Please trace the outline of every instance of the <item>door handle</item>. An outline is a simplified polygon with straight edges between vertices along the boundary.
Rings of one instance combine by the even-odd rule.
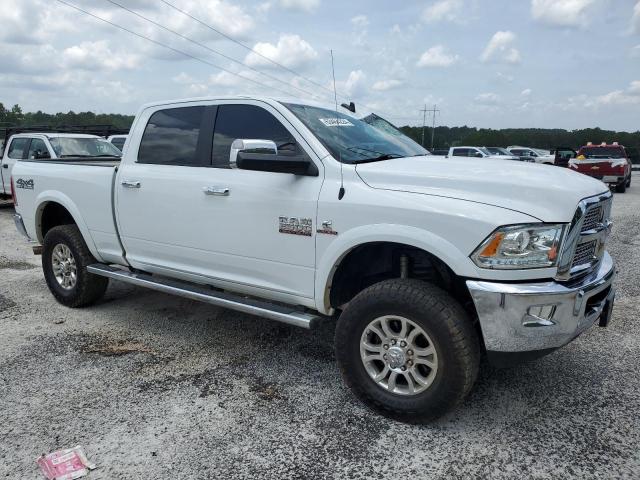
[[[8,169],[8,164],[4,164],[3,167],[3,168]]]
[[[124,180],[120,183],[126,188],[140,188],[141,186],[141,182],[139,181],[128,180]]]
[[[219,196],[229,196],[230,194],[230,189],[227,187],[215,187],[209,186],[211,187],[204,187],[202,192],[206,195]]]

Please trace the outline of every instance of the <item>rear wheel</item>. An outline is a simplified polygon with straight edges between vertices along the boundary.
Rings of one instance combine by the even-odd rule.
[[[339,319],[336,331],[336,357],[345,382],[356,396],[372,409],[395,419],[413,423],[426,422],[439,417],[459,404],[469,392],[477,377],[480,354],[480,345],[478,336],[466,313],[458,303],[446,293],[435,286],[420,281],[399,279],[381,282],[363,291],[352,300]]]
[[[628,189],[631,185],[631,174],[630,174],[627,181],[626,186]]]
[[[88,249],[80,232],[76,225],[63,225],[54,227],[47,232],[43,244],[42,262],[43,270],[48,287],[58,302],[69,307],[80,307],[89,305],[95,302],[103,296],[108,286],[108,279],[88,273],[85,267],[97,262]]]
[[[624,181],[620,184],[616,185],[616,187],[615,189],[617,193],[625,193],[627,188],[627,181]]]

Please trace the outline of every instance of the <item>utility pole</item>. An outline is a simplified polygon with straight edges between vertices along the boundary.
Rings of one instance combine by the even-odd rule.
[[[426,114],[431,112],[432,116],[432,122],[431,143],[431,150],[433,150],[434,146],[435,121],[436,114],[440,112],[435,103],[432,109],[427,109],[426,103],[424,109],[420,110],[423,114],[422,140],[422,145],[424,148],[424,138],[426,119]]]

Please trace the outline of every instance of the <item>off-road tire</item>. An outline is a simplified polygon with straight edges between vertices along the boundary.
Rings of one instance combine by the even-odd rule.
[[[66,306],[74,308],[83,307],[93,304],[103,296],[108,286],[107,278],[88,273],[86,267],[97,262],[90,252],[79,230],[76,225],[62,225],[51,228],[47,233],[43,241],[42,264],[45,279],[51,292],[58,302]],[[75,285],[69,290],[64,289],[58,282],[55,277],[52,264],[52,255],[54,247],[59,244],[67,245],[76,261],[77,277]]]
[[[625,193],[627,188],[627,183],[625,180],[623,183],[616,185],[615,190],[618,193]]]
[[[378,283],[364,290],[351,301],[338,320],[335,340],[336,358],[345,383],[359,399],[372,409],[386,416],[409,423],[425,423],[440,417],[460,404],[469,393],[477,378],[480,359],[480,340],[471,320],[461,305],[444,291],[434,285],[416,280],[394,279]],[[385,315],[395,315],[405,317],[420,326],[432,340],[438,356],[438,368],[434,381],[427,390],[412,396],[398,395],[382,388],[368,375],[360,356],[360,340],[364,330],[371,321]]]

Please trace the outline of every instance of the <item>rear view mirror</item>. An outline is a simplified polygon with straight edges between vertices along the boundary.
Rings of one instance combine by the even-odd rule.
[[[244,139],[237,139],[232,144],[230,154],[230,164],[232,168],[247,170],[280,173],[287,173],[296,175],[317,176],[318,170],[314,163],[305,155],[299,155],[288,153],[279,153],[275,142],[268,140]]]

